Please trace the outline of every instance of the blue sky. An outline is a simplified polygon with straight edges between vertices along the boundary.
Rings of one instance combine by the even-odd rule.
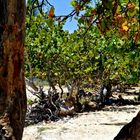
[[[70,4],[71,0],[49,0],[49,1],[53,6],[54,4],[55,10],[56,15],[66,15],[70,13],[73,9],[71,5]],[[77,24],[75,20],[73,18],[71,21],[69,18],[65,26],[64,25],[64,29],[69,30],[69,32],[73,32],[76,28],[77,30]]]

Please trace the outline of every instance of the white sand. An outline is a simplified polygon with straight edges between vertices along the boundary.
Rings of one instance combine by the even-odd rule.
[[[123,126],[125,124],[131,121],[134,116],[136,116],[137,113],[140,108],[140,104],[139,106],[130,106],[118,107],[111,110],[113,111],[108,111],[107,112],[108,108],[105,109],[105,111],[100,111],[85,113],[80,114],[77,116],[73,118],[64,118],[64,119],[57,122],[52,122],[47,124],[43,123],[32,126],[25,128],[24,133],[23,140],[112,140]]]

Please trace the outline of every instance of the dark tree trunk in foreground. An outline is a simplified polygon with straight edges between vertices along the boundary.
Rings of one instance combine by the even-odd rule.
[[[140,111],[139,111],[136,117],[134,117],[132,121],[124,126],[120,131],[116,137],[115,136],[114,140],[140,140]]]
[[[24,74],[23,70],[24,60],[24,41],[25,19],[25,0],[0,0],[0,139],[9,140],[21,140],[24,126],[24,123],[26,111],[26,96],[25,89]]]

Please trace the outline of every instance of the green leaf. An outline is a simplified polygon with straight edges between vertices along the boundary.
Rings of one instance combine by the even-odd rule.
[[[72,0],[70,3],[74,8],[77,4],[78,3],[74,0]]]
[[[51,29],[53,26],[53,20],[54,19],[50,18],[46,21],[47,23],[47,24]]]

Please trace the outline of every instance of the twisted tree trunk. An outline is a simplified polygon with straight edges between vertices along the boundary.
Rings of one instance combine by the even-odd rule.
[[[26,95],[25,90],[24,73],[23,69],[24,61],[24,42],[25,20],[25,0],[0,0],[0,139],[11,140],[21,140],[24,126],[24,123],[26,111]]]
[[[131,122],[127,124],[122,128],[118,134],[114,139],[115,140],[140,140],[140,110],[137,115],[135,115],[137,116],[133,118]]]

